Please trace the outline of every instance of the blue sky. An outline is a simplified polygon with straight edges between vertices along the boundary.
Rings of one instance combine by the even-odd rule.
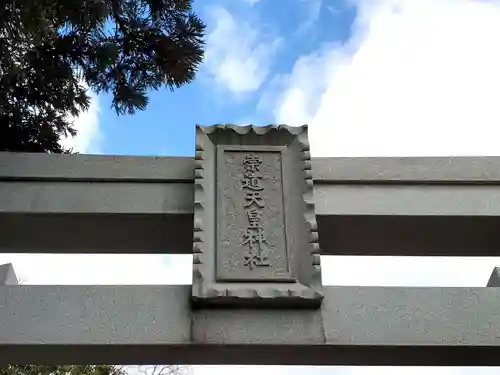
[[[194,9],[206,23],[208,36],[224,27],[224,16],[235,22],[244,22],[240,33],[252,29],[254,24],[258,24],[255,38],[247,41],[253,50],[263,43],[262,48],[270,48],[266,43],[276,42],[276,49],[268,53],[269,57],[262,69],[269,70],[266,76],[254,80],[252,89],[234,86],[230,88],[222,87],[214,87],[214,72],[205,65],[201,68],[197,78],[193,83],[173,92],[166,89],[151,93],[149,106],[146,111],[140,112],[133,116],[118,116],[110,109],[111,95],[103,95],[99,97],[101,111],[99,118],[102,141],[98,152],[108,154],[171,155],[189,155],[193,154],[194,124],[210,124],[220,122],[234,122],[238,123],[249,121],[259,124],[274,123],[272,113],[256,110],[260,97],[274,78],[281,74],[289,72],[298,58],[315,50],[323,43],[333,39],[341,42],[346,39],[356,11],[355,7],[343,0],[315,1],[288,0],[282,1],[259,1],[253,4],[242,0],[233,1],[225,0],[198,0],[194,2]],[[211,38],[207,48],[217,50]]]

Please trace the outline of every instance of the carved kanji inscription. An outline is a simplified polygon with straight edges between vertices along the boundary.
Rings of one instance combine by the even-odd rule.
[[[282,280],[290,279],[286,241],[286,227],[283,204],[282,154],[278,147],[277,151],[240,150],[230,147],[221,147],[218,153],[219,179],[218,210],[217,214],[219,226],[217,254],[217,279],[229,281]]]

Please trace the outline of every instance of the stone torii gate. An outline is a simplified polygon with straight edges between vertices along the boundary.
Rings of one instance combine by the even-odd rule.
[[[197,128],[195,158],[14,154],[0,153],[0,251],[24,253],[165,253],[193,254],[193,286],[154,285],[144,286],[55,286],[4,285],[0,287],[0,364],[15,363],[214,364],[326,365],[500,365],[500,288],[345,287],[321,286],[320,255],[498,256],[500,249],[500,158],[310,158],[306,127],[244,127],[221,125]]]

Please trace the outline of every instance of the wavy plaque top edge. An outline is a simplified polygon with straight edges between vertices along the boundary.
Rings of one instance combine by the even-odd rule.
[[[201,125],[197,124],[196,127],[202,131],[207,134],[212,134],[217,131],[230,130],[238,134],[243,135],[247,134],[251,132],[258,135],[264,135],[269,133],[272,131],[286,131],[292,135],[298,135],[306,131],[307,131],[308,125],[306,124],[298,126],[292,126],[281,124],[272,124],[260,126],[252,125],[221,124],[217,124],[206,126]]]

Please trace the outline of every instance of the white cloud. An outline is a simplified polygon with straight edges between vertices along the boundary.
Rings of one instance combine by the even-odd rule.
[[[312,152],[314,156],[383,156],[500,155],[500,107],[497,103],[500,99],[500,1],[446,0],[357,0],[358,12],[350,39],[342,45],[329,45],[318,51],[297,61],[291,74],[286,79],[284,94],[278,96],[274,111],[277,122],[293,124],[309,122]]]
[[[90,107],[87,111],[83,112],[76,118],[71,118],[74,122],[74,126],[78,133],[75,137],[67,137],[61,140],[61,144],[67,149],[72,148],[74,152],[85,153],[100,153],[100,149],[101,135],[99,129],[99,119],[100,105],[98,96],[90,90],[88,92],[91,99]]]
[[[63,255],[51,254],[0,254],[0,264],[12,263],[16,274],[22,284],[39,285],[90,285],[99,284],[108,285],[119,284],[124,285],[157,284],[190,284],[192,279],[191,267],[192,263],[192,257],[188,255],[175,255],[111,254],[67,254]]]
[[[273,58],[281,42],[280,38],[272,36],[256,27],[255,22],[250,22],[247,18],[237,19],[223,7],[213,7],[211,11],[211,17],[214,21],[215,27],[207,36],[207,42],[205,52],[205,67],[209,75],[214,79],[217,84],[230,91],[238,94],[256,91],[268,76]]]
[[[292,125],[298,125],[310,122],[312,114],[317,112],[319,105],[319,99],[326,88],[328,82],[323,78],[329,74],[329,65],[331,50],[335,48],[333,45],[327,45],[321,49],[310,54],[299,58],[295,64],[292,72],[289,76],[284,75],[276,77],[274,81],[275,90],[281,90],[284,85],[286,88],[281,97],[278,97],[280,101],[279,105],[273,110],[278,123],[284,123]],[[262,108],[268,106],[268,101],[272,99],[272,94],[267,93],[263,98],[263,102],[259,104]]]
[[[323,4],[323,0],[301,0],[302,3],[307,7],[305,12],[305,19],[303,23],[298,27],[297,32],[299,35],[308,31],[313,27],[320,16]]]
[[[324,285],[387,286],[452,287],[485,287],[495,266],[500,266],[500,259],[493,257],[419,257],[367,256],[323,256],[321,260],[322,268],[322,280]]]
[[[245,2],[251,6],[252,6],[259,2],[261,0],[244,0]]]

